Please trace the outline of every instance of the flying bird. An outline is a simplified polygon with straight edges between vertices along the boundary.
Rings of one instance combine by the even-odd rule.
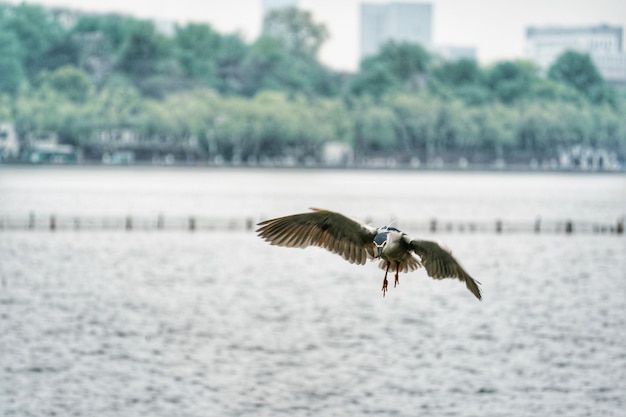
[[[291,215],[263,221],[258,224],[257,234],[272,245],[302,248],[313,246],[321,247],[339,255],[351,263],[363,265],[368,260],[380,259],[379,267],[385,271],[382,287],[383,298],[388,290],[388,274],[390,269],[395,271],[394,287],[399,284],[399,272],[411,272],[423,266],[429,276],[435,279],[456,278],[465,283],[467,288],[480,300],[482,299],[478,281],[474,280],[461,266],[451,253],[432,241],[414,239],[405,233],[394,227],[386,226],[376,228],[332,211],[322,209],[312,208],[310,212]]]

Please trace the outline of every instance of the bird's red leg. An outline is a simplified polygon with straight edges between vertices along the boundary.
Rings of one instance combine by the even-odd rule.
[[[394,284],[394,289],[399,283],[399,272],[400,264],[401,263],[397,262],[396,267],[395,277]]]
[[[383,296],[384,297],[387,291],[388,283],[387,277],[388,271],[390,267],[390,261],[387,261],[387,266],[385,276],[383,282],[382,288]]]

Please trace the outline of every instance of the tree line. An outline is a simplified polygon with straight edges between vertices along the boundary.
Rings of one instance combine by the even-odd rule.
[[[542,160],[558,157],[559,153],[575,146],[606,149],[626,160],[626,128],[625,95],[604,82],[588,55],[568,50],[544,74],[532,63],[520,60],[499,62],[483,68],[473,60],[446,61],[417,44],[389,42],[375,55],[364,59],[355,74],[340,73],[323,66],[316,56],[329,35],[325,26],[314,21],[310,13],[292,8],[273,11],[265,17],[262,34],[252,43],[246,43],[239,34],[220,34],[206,24],[190,23],[163,32],[152,22],[119,15],[91,15],[24,4],[16,6],[0,4],[0,121],[13,122],[20,137],[55,131],[63,143],[76,145],[94,158],[124,143],[109,140],[128,132],[151,143],[198,143],[194,151],[203,158],[248,161],[271,160],[288,156],[298,161],[319,160],[324,144],[338,141],[352,149],[357,160],[383,156],[403,161],[418,159],[424,161],[465,159],[471,162],[486,162],[497,158],[511,161]]]

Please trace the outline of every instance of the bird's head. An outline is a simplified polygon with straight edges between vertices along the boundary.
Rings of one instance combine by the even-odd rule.
[[[377,249],[377,257],[381,257],[383,250],[386,245],[388,241],[389,233],[385,230],[386,231],[379,232],[374,238],[374,243]]]

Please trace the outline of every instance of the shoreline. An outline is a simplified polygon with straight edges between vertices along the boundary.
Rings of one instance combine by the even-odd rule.
[[[330,165],[293,165],[233,164],[185,163],[155,164],[150,162],[126,164],[106,164],[98,162],[87,162],[67,164],[36,164],[20,162],[5,162],[0,163],[0,171],[5,168],[21,168],[25,169],[58,168],[70,169],[81,168],[126,169],[130,168],[147,169],[153,168],[158,169],[196,169],[219,170],[273,170],[296,171],[363,171],[433,173],[534,173],[542,174],[553,173],[598,174],[626,174],[626,168],[605,170],[599,169],[552,168],[534,167],[519,164],[509,165],[503,167],[490,164],[477,164],[460,167],[454,164],[439,166],[419,166],[401,165],[389,166],[355,165],[348,166]]]

